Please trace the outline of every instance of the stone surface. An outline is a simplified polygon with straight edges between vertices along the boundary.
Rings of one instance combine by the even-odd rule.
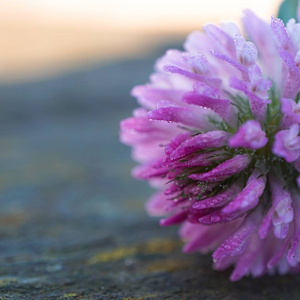
[[[230,271],[216,272],[211,269],[211,257],[198,254],[186,255],[181,252],[181,244],[177,236],[177,228],[160,228],[156,219],[148,217],[144,211],[144,204],[151,191],[144,182],[135,182],[130,176],[130,170],[134,164],[130,159],[130,149],[118,142],[119,121],[128,116],[136,105],[129,93],[132,86],[146,82],[156,56],[161,55],[164,50],[160,50],[153,57],[116,63],[102,67],[78,72],[43,81],[0,87],[1,104],[0,117],[0,185],[1,189],[0,204],[0,299],[122,299],[126,300],[177,299],[300,299],[300,275],[264,277],[259,279],[246,278],[236,283],[229,282]]]

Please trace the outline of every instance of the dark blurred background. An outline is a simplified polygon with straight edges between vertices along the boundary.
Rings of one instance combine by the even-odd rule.
[[[211,268],[211,257],[182,254],[176,228],[159,228],[157,219],[149,218],[144,211],[144,204],[151,191],[145,182],[134,182],[129,175],[134,163],[130,158],[130,149],[118,142],[119,121],[129,116],[137,103],[129,94],[133,85],[146,83],[156,59],[169,48],[180,48],[188,31],[200,29],[203,23],[230,19],[238,22],[244,8],[251,8],[261,16],[274,14],[279,1],[207,1],[124,1],[112,0],[108,2],[89,0],[31,1],[12,0],[0,3],[0,167],[0,299],[254,299],[300,299],[297,285],[299,277],[266,277],[262,280],[245,279],[235,284],[229,283],[229,271],[216,273]]]

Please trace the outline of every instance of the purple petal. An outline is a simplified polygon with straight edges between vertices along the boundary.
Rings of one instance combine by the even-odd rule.
[[[131,95],[137,98],[139,103],[140,104],[145,107],[149,109],[155,109],[158,102],[162,100],[167,100],[171,101],[175,103],[180,103],[182,97],[184,93],[182,90],[175,89],[159,88],[149,85],[144,85],[142,86],[138,86],[134,87],[131,93]]]
[[[169,169],[169,168],[165,167],[167,168],[154,169],[152,164],[148,165],[148,164],[144,165],[143,165],[135,167],[132,172],[132,176],[136,179],[141,179],[145,180],[149,179],[153,177],[162,177],[166,175],[168,173]]]
[[[191,206],[195,209],[197,209],[202,210],[200,209],[215,208],[221,207],[223,206],[233,199],[240,190],[241,189],[239,185],[235,184],[233,184],[233,185],[223,192],[216,195],[197,202]]]
[[[257,54],[258,56],[257,50],[254,44],[250,42],[246,41],[244,37],[240,35],[236,35],[235,39],[235,43],[237,56],[240,62],[245,66],[249,66],[253,64],[254,64],[257,59]]]
[[[260,197],[263,193],[265,188],[266,182],[266,176],[262,175],[258,170],[254,170],[252,174],[248,180],[246,187],[239,193],[237,197],[226,206],[222,211],[225,213],[232,213],[238,211],[246,211],[251,209],[255,207],[258,203]]]
[[[274,213],[274,209],[275,208],[271,207],[267,214],[264,218],[261,225],[260,224],[259,231],[259,237],[262,239],[266,238],[267,235],[269,231],[271,226],[272,217],[273,211]]]
[[[134,117],[123,120],[120,124],[121,131],[120,132],[120,138],[123,143],[133,146],[132,154],[134,159],[140,162],[149,162],[158,159],[162,154],[164,149],[159,145],[165,144],[169,141],[171,137],[183,131],[172,124],[166,123],[150,122],[147,117],[147,111],[141,108],[134,110]]]
[[[262,76],[262,72],[260,68],[257,64],[253,64],[249,69],[249,74],[251,85],[251,92],[253,93],[257,96],[263,99],[268,99],[269,96],[267,91],[271,88],[272,84],[272,81],[268,79],[263,79]]]
[[[242,91],[249,97],[249,100],[251,108],[253,114],[259,121],[264,119],[266,112],[268,102],[269,104],[272,101],[263,99],[257,96],[253,93],[249,91],[249,86],[244,82],[234,77],[233,77],[231,78],[230,79],[230,86],[235,89]]]
[[[180,68],[186,68],[187,66],[186,62],[182,59],[182,56],[184,52],[176,49],[170,49],[166,51],[165,55],[164,55],[156,61],[155,66],[155,70],[159,72],[161,72],[164,70],[164,66],[167,65],[174,65]]]
[[[209,54],[210,56],[210,49],[212,49],[212,47],[215,47],[212,43],[210,36],[207,35],[203,32],[196,31],[189,34],[184,45],[184,50],[185,48],[188,53],[195,53],[204,55],[207,59],[209,64],[210,69],[208,70],[210,75],[211,74],[216,74],[216,71],[215,66],[212,66],[211,61],[208,57]]]
[[[211,226],[206,226],[199,224],[189,224],[189,227],[194,226],[192,227],[197,234],[190,235],[189,239],[189,243],[185,245],[183,251],[187,253],[197,251],[201,251],[201,253],[206,253],[210,251],[221,244],[227,236],[231,234],[240,224],[240,220],[237,220],[230,223],[224,224],[215,224]],[[186,240],[186,234],[181,230],[181,237]]]
[[[278,41],[282,48],[286,50],[292,52],[290,53],[295,54],[295,48],[287,33],[285,26],[282,20],[280,19],[271,17],[271,28],[275,35]]]
[[[215,98],[222,98],[221,92],[219,88],[213,87],[201,82],[196,82],[193,87],[195,92],[199,94],[204,95],[208,97]]]
[[[237,256],[244,252],[244,251],[253,232],[256,230],[257,226],[256,222],[250,217],[251,218],[248,217],[244,223],[240,226],[238,230],[235,231],[232,235],[228,237],[225,241],[220,247],[216,249],[212,256],[215,262],[224,258],[228,256]]]
[[[261,244],[261,243],[255,234],[253,234],[250,241],[249,240],[248,246],[245,252],[240,256],[230,277],[231,281],[236,281],[240,279],[246,274],[248,273],[251,267],[254,263],[261,250],[262,245]]]
[[[134,117],[123,120],[120,124],[121,132],[121,141],[126,144],[132,145],[138,142],[142,142],[146,140],[154,140],[154,139],[158,140],[165,139],[170,136],[164,132],[157,127],[152,124],[147,118],[143,117]]]
[[[254,120],[250,120],[243,124],[242,124],[237,133],[229,139],[229,146],[234,148],[241,147],[253,149],[258,149],[263,147],[267,144],[268,140],[265,133],[261,128],[260,124],[256,121]]]
[[[193,112],[189,107],[183,107],[169,106],[167,107],[161,107],[155,110],[148,112],[148,118],[151,122],[151,120],[160,120],[170,122],[180,123],[187,126],[202,129],[210,129],[213,127],[211,123],[209,123],[208,118],[204,117],[209,113],[204,111],[202,116]]]
[[[182,69],[175,66],[167,65],[164,67],[164,71],[172,73],[179,74],[188,78],[191,79],[198,81],[203,82],[210,85],[214,86],[218,86],[221,84],[221,80],[217,78],[211,78],[198,74],[193,73],[187,70]]]
[[[277,223],[276,221],[275,225],[273,221],[274,229],[274,234],[277,238],[282,239],[286,238],[287,234],[288,236],[289,230],[289,226],[290,228],[289,224],[285,223]]]
[[[219,210],[212,213],[199,218],[198,222],[202,224],[209,225],[219,223],[226,223],[231,221],[240,216],[236,214],[228,214],[224,213],[220,210]]]
[[[249,10],[245,10],[244,13],[243,24],[246,31],[247,35],[251,41],[255,44],[262,59],[261,60],[266,68],[267,72],[272,78],[277,77],[281,73],[281,69],[279,56],[277,51],[277,47],[270,27],[267,23],[256,16],[253,12]],[[282,78],[276,78],[275,82],[279,82]]]
[[[240,35],[241,34],[240,30],[236,24],[232,22],[228,21],[230,22],[221,23],[221,25],[220,26],[223,31],[233,39],[234,39],[236,35]]]
[[[287,22],[286,27],[287,33],[296,49],[299,49],[300,45],[300,28],[299,24],[296,23],[295,19],[291,19]]]
[[[195,92],[187,92],[183,97],[183,101],[189,104],[199,105],[199,106],[208,108],[212,110],[223,118],[225,121],[230,122],[234,120],[232,108],[230,101],[226,99],[221,99],[210,97],[205,95],[201,95]]]
[[[235,57],[235,47],[234,40],[220,28],[213,24],[208,24],[204,26],[203,27],[203,28],[206,34],[212,38],[212,41],[218,45],[220,49],[225,50],[228,55],[233,58]]]
[[[237,174],[244,170],[249,164],[251,160],[250,159],[247,154],[243,154],[245,155],[237,155],[231,159],[228,160],[224,162],[210,171],[206,173],[197,174],[193,174],[187,177],[197,181],[216,182],[222,181],[230,177],[235,174]]]
[[[190,133],[183,133],[178,135],[173,138],[172,139],[170,143],[165,147],[165,152],[168,156],[169,155],[179,146],[180,146],[180,144],[190,137]]]
[[[281,123],[281,128],[286,129],[290,128],[293,124],[299,124],[300,122],[300,104],[291,99],[282,98],[281,101],[281,111],[283,115]]]
[[[215,162],[220,162],[224,161],[227,158],[226,153],[225,155],[223,151],[214,151],[210,152],[198,154],[193,157],[183,161],[177,161],[179,162],[173,164],[173,166],[183,168],[187,167],[204,166],[208,166]]]
[[[288,51],[284,50],[281,48],[278,49],[280,55],[282,59],[285,63],[288,69],[289,76],[288,77],[285,84],[284,91],[282,96],[286,98],[295,98],[300,88],[300,72],[297,66],[293,57]]]
[[[215,131],[210,131],[206,133],[200,134],[197,135],[190,138],[189,138],[185,141],[176,149],[171,153],[170,158],[173,160],[177,160],[183,157],[203,149],[221,147],[225,145],[226,145],[229,134],[226,132],[219,130]]]
[[[162,216],[173,211],[175,206],[175,202],[171,200],[168,200],[168,198],[164,193],[163,191],[158,191],[160,192],[156,192],[147,202],[146,205],[146,209],[149,215],[154,216]]]
[[[177,213],[177,214],[167,218],[163,219],[160,220],[160,226],[169,226],[181,223],[187,218],[187,212],[185,211],[184,211]]]
[[[195,53],[184,53],[182,56],[184,60],[185,60],[192,70],[193,70],[198,74],[209,76],[212,72],[211,71],[211,67],[207,59],[203,54]]]
[[[290,237],[287,237],[279,247],[276,251],[275,253],[269,261],[268,260],[267,266],[268,268],[272,268],[274,266],[278,263],[285,253],[289,245],[290,241]]]
[[[272,197],[272,205],[259,228],[259,235],[261,239],[264,239],[267,235],[270,228],[272,221],[274,228],[274,234],[278,239],[283,239],[287,236],[289,229],[289,223],[293,221],[294,216],[293,213],[293,209],[291,205],[292,201],[290,193],[284,189],[283,183],[274,175],[270,175],[269,180],[271,189]]]
[[[300,137],[298,137],[299,129],[299,124],[295,124],[291,126],[289,130],[282,130],[278,132],[275,136],[275,140],[273,144],[272,151],[276,156],[282,157],[288,162],[292,162],[296,160],[299,156],[300,154]]]
[[[247,80],[248,79],[249,79],[247,72],[247,68],[245,67],[240,63],[225,55],[217,52],[213,50],[211,50],[211,54],[215,57],[228,63],[243,73]]]

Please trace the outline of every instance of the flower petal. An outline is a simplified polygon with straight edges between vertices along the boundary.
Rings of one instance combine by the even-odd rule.
[[[261,128],[260,124],[256,121],[254,120],[250,120],[243,124],[242,124],[237,133],[229,139],[229,146],[233,148],[244,147],[244,148],[257,149],[264,147],[267,144],[268,140],[265,133]]]
[[[237,174],[244,170],[249,164],[251,160],[250,159],[247,154],[243,154],[245,155],[237,155],[214,168],[210,171],[205,173],[188,175],[188,177],[196,181],[215,182],[223,181],[224,180],[230,177],[235,174]]]
[[[215,208],[222,207],[235,197],[239,190],[240,190],[240,186],[237,184],[233,184],[233,185],[223,192],[219,193],[216,195],[197,202],[191,206],[195,209],[197,209],[202,210],[200,209]]]
[[[220,247],[216,249],[212,256],[214,261],[215,262],[224,258],[228,256],[237,256],[244,252],[245,249],[252,234],[256,229],[257,225],[253,217],[248,217],[245,221],[232,235],[228,237],[225,241]]]
[[[266,176],[261,174],[258,170],[254,170],[252,174],[248,180],[246,187],[238,194],[236,198],[232,201],[225,207],[221,210],[225,213],[232,213],[238,211],[246,211],[251,209],[255,207],[258,203],[260,197],[263,193],[265,188],[266,182]]]
[[[280,157],[282,157],[289,163],[294,161],[299,157],[300,153],[300,137],[298,137],[299,129],[299,124],[295,124],[291,126],[289,130],[282,130],[275,134],[275,140],[272,148],[272,152],[276,155]]]
[[[170,158],[173,160],[177,160],[181,158],[196,152],[203,149],[221,147],[225,145],[226,145],[229,134],[226,132],[219,130],[215,130],[217,131],[210,131],[206,133],[199,134],[195,136],[191,137],[186,140],[170,154]]]

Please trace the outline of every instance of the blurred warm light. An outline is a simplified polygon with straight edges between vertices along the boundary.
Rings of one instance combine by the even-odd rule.
[[[106,61],[113,58],[140,54],[144,51],[149,51],[163,39],[173,39],[179,34],[183,35],[191,30],[200,29],[203,23],[230,20],[239,21],[243,9],[250,8],[260,16],[268,19],[271,14],[275,14],[281,0],[226,0],[150,0],[112,0],[108,1],[98,0],[0,0],[0,37],[1,41],[0,56],[0,80],[23,79],[51,74],[72,67],[77,67],[95,61]]]
[[[112,0],[108,1],[96,0],[36,0],[30,1],[18,0],[0,1],[0,13],[5,15],[9,11],[14,14],[18,13],[24,17],[28,16],[36,18],[43,22],[53,21],[53,18],[65,23],[83,21],[90,23],[97,23],[101,22],[116,28],[124,28],[136,30],[153,29],[161,28],[162,24],[168,30],[182,30],[182,28],[189,28],[211,20],[228,19],[239,19],[243,9],[248,8],[253,10],[262,17],[268,16],[275,11],[281,0],[267,0],[263,1],[259,0],[185,0],[186,1],[178,0]]]

